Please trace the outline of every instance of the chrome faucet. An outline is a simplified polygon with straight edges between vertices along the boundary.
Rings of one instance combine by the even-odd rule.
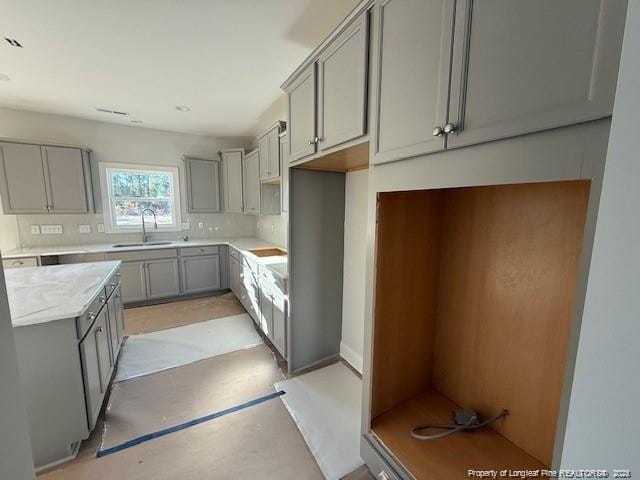
[[[154,220],[154,228],[157,230],[158,227],[156,214],[154,210],[150,208],[145,208],[147,209],[142,210],[141,216],[142,224],[143,236],[142,240],[144,244],[145,243],[148,242],[151,236],[151,235],[146,233],[145,218],[145,214],[146,212],[150,212],[153,216]]]

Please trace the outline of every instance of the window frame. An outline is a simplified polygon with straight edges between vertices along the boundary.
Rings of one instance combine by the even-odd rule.
[[[174,217],[174,222],[170,225],[159,225],[157,230],[153,228],[153,224],[147,231],[152,232],[170,232],[181,231],[181,203],[180,180],[179,168],[175,167],[154,165],[127,163],[119,163],[99,162],[99,169],[103,215],[104,219],[105,233],[138,233],[143,231],[141,226],[121,226],[117,225],[115,215],[115,203],[113,195],[113,187],[111,179],[111,171],[125,171],[134,173],[153,174],[170,174],[172,181],[172,197]],[[152,221],[146,216],[147,222]]]

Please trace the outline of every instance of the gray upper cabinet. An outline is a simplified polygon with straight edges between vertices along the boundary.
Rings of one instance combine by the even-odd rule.
[[[17,214],[46,213],[87,213],[93,209],[91,175],[88,153],[80,148],[45,146],[7,142],[0,144],[0,192],[2,196],[4,212]]]
[[[286,133],[279,138],[280,154],[282,174],[281,191],[281,212],[288,212],[289,194],[289,159],[288,148],[289,146]]]
[[[433,129],[446,123],[452,40],[452,28],[455,2],[451,0],[383,0],[376,3],[376,15],[377,27],[375,57],[377,77],[373,87],[377,110],[374,127],[374,163],[380,163],[442,150],[445,148],[445,136],[433,136]]]
[[[320,56],[318,62],[318,149],[325,150],[366,134],[366,115],[368,36],[368,14],[365,12],[334,40]]]
[[[43,146],[42,151],[47,181],[47,188],[49,196],[49,203],[51,211],[55,213],[88,213],[88,201],[83,158],[83,151],[73,148]]]
[[[221,156],[222,156],[224,177],[224,186],[225,210],[228,213],[243,213],[243,187],[242,164],[244,153],[244,149],[231,149],[222,151]]]
[[[221,212],[220,182],[220,162],[217,160],[213,160],[191,157],[184,157],[186,174],[188,211],[191,213],[217,213]]]
[[[626,1],[594,0],[535,0],[503,0],[481,1],[459,0],[456,10],[450,114],[449,122],[458,132],[447,137],[447,148],[458,147],[600,118],[612,113],[626,11]]]
[[[45,188],[45,177],[40,147],[35,145],[8,143],[0,143],[0,173],[2,200],[4,213],[47,213],[49,204]]]
[[[279,122],[258,139],[258,145],[260,164],[260,181],[273,181],[280,178],[280,159],[279,136],[283,122]]]
[[[256,215],[260,214],[260,207],[261,191],[260,187],[259,154],[259,150],[255,150],[244,157],[242,170],[243,176],[243,194],[244,212],[248,214],[252,214]]]
[[[307,157],[316,153],[317,136],[316,129],[316,64],[312,63],[287,89],[289,122],[288,132],[291,162]]]

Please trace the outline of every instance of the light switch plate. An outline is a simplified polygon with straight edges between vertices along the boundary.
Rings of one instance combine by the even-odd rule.
[[[80,224],[79,226],[78,224],[79,233],[82,234],[87,234],[91,233],[91,226],[87,224]]]
[[[105,231],[105,229],[104,224],[100,223],[98,223],[96,227],[97,227],[97,231],[100,233],[104,233]]]
[[[41,225],[41,233],[46,235],[47,234],[61,234],[63,233],[63,229],[62,225]]]
[[[30,227],[30,231],[32,235],[40,235],[41,233],[40,226],[38,225],[31,225]]]

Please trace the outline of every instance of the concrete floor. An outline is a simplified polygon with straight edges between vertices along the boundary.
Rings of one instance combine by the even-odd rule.
[[[221,355],[188,365],[115,384],[112,388],[106,411],[90,438],[84,442],[76,460],[38,476],[42,480],[81,480],[99,478],[106,480],[219,479],[252,479],[258,478],[322,480],[323,476],[292,419],[278,398],[160,438],[155,439],[101,458],[96,458],[95,453],[99,448],[107,448],[144,434],[159,430],[251,400],[274,391],[273,383],[283,377],[276,358],[266,345],[256,347]],[[221,296],[125,310],[125,328],[126,332],[148,332],[241,313],[243,309],[231,294]],[[345,477],[351,480],[374,479],[365,467]]]

